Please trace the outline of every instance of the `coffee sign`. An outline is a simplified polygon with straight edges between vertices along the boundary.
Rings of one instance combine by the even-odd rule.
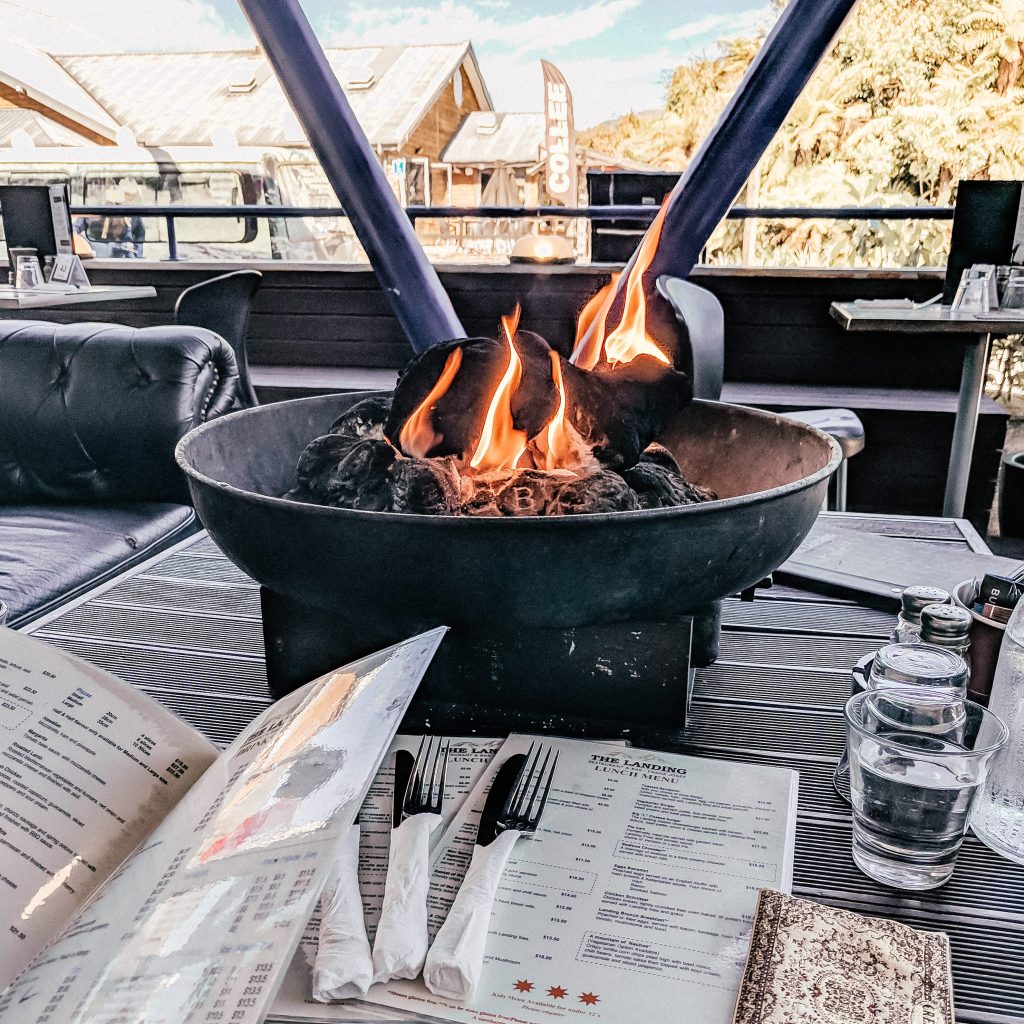
[[[567,81],[561,72],[551,63],[541,60],[544,82],[545,138],[545,188],[552,200],[565,206],[577,206],[577,179],[576,146],[572,98]]]

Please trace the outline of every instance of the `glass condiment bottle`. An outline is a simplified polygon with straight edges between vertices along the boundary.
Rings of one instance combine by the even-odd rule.
[[[971,815],[971,826],[978,838],[995,851],[1010,860],[1024,865],[1024,599],[1016,606],[1006,626],[994,675],[988,708],[1004,720],[1010,733],[1007,743],[994,759]]]
[[[938,587],[916,585],[905,588],[901,594],[901,610],[898,617],[896,627],[891,637],[891,643],[901,643],[914,642],[920,638],[921,624],[921,613],[928,605],[948,603],[950,599],[949,593]]]
[[[931,604],[921,610],[921,627],[920,638],[921,642],[939,646],[959,654],[968,665],[968,683],[969,681],[969,664],[967,653],[970,644],[969,633],[972,623],[972,617],[966,609],[949,604]]]

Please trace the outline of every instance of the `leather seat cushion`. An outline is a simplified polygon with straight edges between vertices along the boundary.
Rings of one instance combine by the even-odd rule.
[[[37,617],[142,560],[197,528],[197,520],[193,508],[173,503],[139,502],[104,506],[28,504],[0,507],[0,598],[10,606],[8,626],[17,626]]]

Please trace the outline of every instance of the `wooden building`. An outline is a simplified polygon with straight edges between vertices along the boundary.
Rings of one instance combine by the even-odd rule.
[[[0,56],[0,107],[32,112],[30,123],[10,116],[0,126],[0,148],[43,139],[63,145],[69,131],[92,143],[150,148],[224,146],[308,149],[308,143],[266,59],[259,50],[161,53],[113,53],[49,54],[6,41]],[[432,45],[326,48],[326,54],[366,134],[403,203],[443,202],[448,191],[447,168],[436,166],[443,151],[468,114],[493,108],[472,47],[468,42]]]

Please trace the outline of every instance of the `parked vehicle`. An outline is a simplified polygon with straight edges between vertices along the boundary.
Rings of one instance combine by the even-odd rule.
[[[252,147],[175,147],[161,148],[84,146],[0,150],[0,184],[68,184],[72,205],[191,206],[275,205],[280,206],[337,206],[337,199],[309,150],[269,150]],[[297,218],[270,217],[216,218],[192,217],[175,220],[179,259],[359,260],[361,251],[347,218],[326,216]],[[84,234],[99,258],[168,258],[167,227],[164,217],[95,216],[75,218],[75,229]]]

